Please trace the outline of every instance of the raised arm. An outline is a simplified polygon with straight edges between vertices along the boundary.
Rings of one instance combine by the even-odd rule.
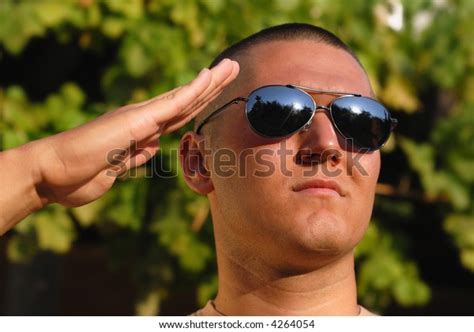
[[[99,198],[112,186],[117,176],[129,168],[141,165],[158,151],[160,136],[182,127],[207,106],[238,74],[239,67],[236,62],[226,59],[212,69],[205,69],[191,82],[147,101],[122,107],[112,112],[107,113],[93,121],[68,131],[23,145],[0,153],[0,236],[28,215],[50,203],[58,203],[71,207],[83,205]],[[108,156],[110,152],[118,150],[125,151],[120,160],[125,167],[120,169],[110,163]]]

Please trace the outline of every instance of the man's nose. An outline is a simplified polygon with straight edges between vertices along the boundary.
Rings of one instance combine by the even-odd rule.
[[[339,144],[337,132],[332,123],[328,110],[322,109],[318,109],[314,115],[311,123],[304,129],[298,134],[303,138],[305,145],[307,145],[316,151],[321,151],[327,149],[334,149],[339,147]]]
[[[327,110],[322,109],[318,109],[314,115],[311,123],[297,134],[300,141],[300,150],[296,158],[302,163],[309,161],[313,164],[315,161],[323,163],[329,159],[333,162],[337,162],[339,160],[342,153],[339,142],[339,138],[336,130],[333,125]]]

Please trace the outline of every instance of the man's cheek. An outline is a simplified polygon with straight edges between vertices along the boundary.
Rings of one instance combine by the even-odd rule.
[[[276,166],[272,157],[272,152],[267,150],[260,150],[256,152],[254,163],[255,167],[253,169],[252,175],[256,177],[263,178],[267,178],[273,176],[275,173]]]
[[[348,175],[363,181],[370,185],[377,181],[380,169],[380,157],[379,152],[374,152],[372,153],[355,153],[349,154],[346,161],[347,165],[347,169]]]

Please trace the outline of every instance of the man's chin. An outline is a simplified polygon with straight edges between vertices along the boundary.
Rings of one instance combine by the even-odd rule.
[[[308,216],[299,220],[299,221],[292,229],[288,239],[295,252],[308,257],[335,257],[343,255],[352,250],[360,239],[354,239],[354,235],[358,233],[358,230],[354,229],[344,220],[330,213],[321,213],[312,213]]]

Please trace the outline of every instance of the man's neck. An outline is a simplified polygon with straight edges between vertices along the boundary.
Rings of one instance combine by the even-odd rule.
[[[271,271],[261,262],[252,262],[260,265],[252,267],[252,263],[242,263],[219,254],[219,291],[214,304],[216,309],[221,313],[227,315],[358,315],[360,311],[357,300],[353,253],[351,252],[325,265],[309,272],[287,276]]]

